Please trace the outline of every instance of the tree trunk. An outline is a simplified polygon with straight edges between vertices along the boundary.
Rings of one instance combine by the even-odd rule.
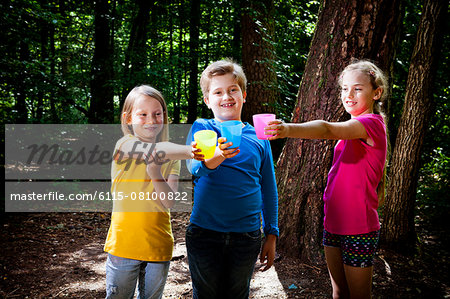
[[[252,115],[259,113],[273,113],[275,110],[275,103],[277,99],[277,82],[276,73],[274,67],[275,51],[271,42],[274,31],[274,25],[273,18],[274,8],[272,0],[265,0],[260,2],[250,1],[246,1],[242,20],[242,65],[247,77],[247,95],[246,102],[243,107],[242,120],[252,122]]]
[[[437,69],[437,59],[442,41],[444,30],[443,24],[449,1],[439,0],[425,0],[423,11],[411,60],[407,82],[407,86],[402,116],[400,122],[395,148],[393,152],[389,178],[390,183],[387,190],[387,197],[384,212],[384,218],[381,237],[382,241],[386,247],[405,253],[411,253],[415,251],[416,236],[414,224],[414,212],[420,156],[426,131],[433,107],[433,84]]]
[[[212,5],[214,5],[215,4],[208,3],[206,8],[205,11],[205,15],[203,18],[206,25],[204,30],[205,30],[206,37],[204,41],[205,48],[204,55],[204,64],[203,69],[206,69],[209,64],[211,63],[210,59],[211,51],[211,34],[214,30],[213,26],[211,23],[212,13],[213,15],[212,9]],[[201,109],[200,117],[203,118],[211,118],[211,111],[205,104],[201,104],[203,105],[200,105]],[[203,93],[202,95],[202,103],[203,101]]]
[[[136,16],[133,21],[130,34],[130,38],[125,57],[124,80],[124,87],[122,91],[121,102],[121,107],[128,93],[137,85],[143,83],[142,77],[147,63],[147,56],[148,49],[147,45],[148,35],[148,27],[150,20],[150,12],[153,5],[153,1],[140,0],[135,3],[138,5],[138,10]]]
[[[319,16],[298,95],[297,102],[293,115],[292,122],[302,122],[317,119],[323,119],[329,121],[340,121],[348,119],[340,100],[337,78],[339,74],[352,58],[366,58],[375,60],[382,69],[389,69],[395,46],[391,39],[396,36],[400,15],[400,0],[356,1],[337,0],[335,1],[324,1]],[[304,260],[314,263],[320,262],[322,258],[320,253],[323,227],[323,192],[326,185],[327,175],[332,162],[334,141],[288,139],[277,164],[277,179],[280,204],[280,230],[279,247],[281,251],[290,256],[299,256]]]
[[[179,111],[178,114],[181,114],[181,105],[182,89],[183,75],[185,67],[183,61],[184,61],[183,56],[183,51],[184,45],[183,41],[184,35],[184,13],[185,15],[184,9],[183,0],[181,0],[178,5],[179,23],[179,28],[178,51],[178,57],[176,65],[177,82],[176,95],[175,97]]]
[[[95,17],[94,24],[95,28],[94,39],[95,46],[92,64],[92,77],[90,86],[91,94],[91,99],[89,113],[89,123],[112,123],[114,119],[114,104],[113,99],[114,95],[113,74],[113,46],[111,45],[110,11],[108,0],[97,0],[95,4]]]
[[[167,13],[169,20],[169,61],[173,62],[170,68],[170,86],[176,86],[175,75],[176,65],[175,61],[176,57],[174,53],[174,23],[173,25],[174,17],[172,13],[171,13],[173,9],[173,5],[169,5]],[[174,124],[179,124],[181,119],[180,112],[180,105],[179,100],[176,96],[176,91],[171,87],[170,93],[170,97],[173,101],[174,108],[172,118]]]
[[[15,82],[15,87],[16,93],[15,97],[16,99],[15,106],[16,114],[16,118],[15,122],[19,124],[27,123],[28,119],[28,111],[26,102],[27,96],[27,89],[25,84],[22,83],[26,81],[26,66],[29,62],[30,58],[30,51],[27,44],[23,41],[20,41],[19,46],[19,61],[21,62],[22,68],[18,77],[19,78],[18,82]]]
[[[234,15],[233,13],[234,23],[233,31],[232,50],[232,56],[235,61],[239,63],[241,63],[242,59],[242,48],[241,50],[242,41],[241,43],[242,30],[241,26],[242,14],[241,4],[242,0],[232,0],[232,5],[234,9]]]
[[[39,20],[40,32],[40,39],[41,49],[40,53],[41,67],[40,67],[42,78],[41,77],[41,82],[45,82],[48,84],[50,83],[48,78],[49,77],[45,78],[46,75],[42,75],[43,74],[47,74],[47,61],[49,60],[48,49],[50,27],[46,20]],[[46,88],[42,88],[38,91],[37,98],[36,109],[34,113],[34,122],[38,123],[43,121],[42,120],[44,108],[44,100],[46,96],[47,84]],[[44,0],[43,4],[47,5]]]
[[[197,118],[197,104],[199,96],[198,89],[198,64],[199,32],[200,23],[199,22],[201,14],[200,11],[200,0],[192,0],[191,3],[190,28],[190,40],[189,47],[190,45],[189,84],[188,111],[188,118],[187,123],[193,123]]]

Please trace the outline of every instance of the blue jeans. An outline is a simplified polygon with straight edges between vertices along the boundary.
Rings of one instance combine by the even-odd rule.
[[[133,298],[135,291],[137,281],[138,283],[138,289],[137,298],[149,298],[160,299],[162,296],[170,264],[170,262],[149,262],[124,258],[108,254],[106,266],[106,298]]]
[[[250,282],[255,264],[261,247],[261,234],[260,230],[247,233],[225,233],[204,229],[196,225],[191,223],[186,230],[186,244],[190,271],[192,280],[193,290],[193,298],[197,299],[234,298],[232,299],[248,298],[249,292]]]

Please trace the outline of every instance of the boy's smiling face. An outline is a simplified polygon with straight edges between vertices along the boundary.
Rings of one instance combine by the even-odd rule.
[[[244,101],[245,103],[246,92],[243,93],[233,74],[229,73],[224,75],[212,77],[210,82],[208,96],[204,98],[206,104],[213,112],[215,119],[220,122],[231,120],[241,120],[241,114]]]

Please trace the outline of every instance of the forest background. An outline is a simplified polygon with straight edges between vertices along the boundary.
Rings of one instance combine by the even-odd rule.
[[[231,58],[242,64],[249,80],[248,93],[251,98],[245,108],[243,118],[251,122],[252,113],[273,112],[282,120],[309,120],[306,114],[299,118],[298,105],[307,100],[301,98],[301,84],[306,85],[309,77],[304,76],[308,59],[312,60],[314,51],[327,52],[326,48],[314,49],[313,38],[327,34],[318,28],[320,13],[334,1],[252,1],[234,0],[212,1],[132,1],[124,0],[74,1],[44,0],[40,1],[8,0],[0,4],[1,39],[0,56],[0,112],[4,124],[24,123],[37,124],[77,124],[118,123],[122,103],[130,89],[139,84],[149,84],[162,91],[168,104],[169,118],[172,123],[191,123],[199,117],[210,118],[212,114],[202,102],[199,80],[200,73],[210,62],[224,58]],[[386,213],[381,207],[382,222],[385,214],[395,220],[385,226],[384,248],[409,256],[423,256],[432,245],[438,243],[448,248],[449,210],[450,139],[449,116],[449,21],[442,16],[436,29],[437,41],[434,52],[421,63],[434,65],[430,83],[426,88],[432,92],[426,104],[430,111],[421,127],[410,127],[409,139],[420,136],[417,147],[418,155],[411,158],[410,163],[418,166],[409,173],[403,172],[395,165],[396,172],[413,183],[404,185],[389,180],[396,193],[408,194],[406,198],[395,201],[394,191],[387,188]],[[408,93],[422,85],[408,79],[424,14],[432,1],[407,1],[394,1],[398,9],[398,24],[392,49],[384,64],[374,54],[355,58],[370,58],[383,65],[390,76],[391,90],[386,108],[392,152],[401,145],[397,138],[401,130],[402,114],[406,116]],[[315,234],[307,240],[298,236],[289,229],[285,230],[289,236],[280,240],[280,253],[292,256],[296,256],[313,263],[320,259],[321,253],[309,249],[319,247],[320,222],[304,220],[307,216],[280,212],[280,229],[289,222],[301,223],[293,229],[306,231],[310,225]],[[277,175],[278,182],[289,175],[282,158],[288,147],[282,142],[272,143],[276,162],[279,156]],[[397,216],[388,206],[401,205],[402,201],[412,212],[405,216]],[[335,78],[339,71],[330,67],[335,61],[328,59],[316,67],[332,69]],[[330,99],[308,97],[308,101],[334,103]],[[312,159],[315,166],[329,169],[329,164]],[[375,50],[382,42],[372,38],[377,44],[360,46]],[[435,1],[440,3],[447,14],[449,6],[447,1]],[[307,189],[312,182],[302,181],[298,185]],[[387,1],[377,0],[372,5],[382,6]],[[388,178],[395,178],[395,173],[390,173],[391,167],[389,163]],[[333,115],[323,117],[334,121]],[[330,154],[332,147],[324,145]],[[321,210],[320,201],[318,205],[316,212]],[[448,270],[448,260],[443,263]],[[412,121],[416,116],[407,115]]]

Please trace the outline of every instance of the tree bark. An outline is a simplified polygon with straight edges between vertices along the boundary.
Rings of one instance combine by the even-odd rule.
[[[15,92],[16,103],[15,101],[16,118],[15,122],[19,124],[27,123],[28,119],[28,111],[26,102],[27,96],[27,89],[25,84],[22,83],[26,81],[26,66],[30,59],[30,51],[27,44],[23,41],[19,41],[19,60],[22,65],[22,69],[18,77],[18,82],[14,82],[16,93]]]
[[[246,1],[243,8],[244,12],[242,19],[242,65],[247,78],[247,95],[246,102],[243,107],[242,120],[247,121],[252,123],[252,115],[259,113],[275,113],[275,103],[277,99],[277,82],[276,73],[274,67],[275,51],[271,42],[274,31],[273,15],[274,11],[273,0],[265,0],[260,2],[250,1]]]
[[[179,110],[178,114],[181,114],[181,107],[182,87],[183,77],[185,66],[183,57],[184,45],[183,41],[184,37],[184,14],[185,16],[184,7],[184,3],[183,5],[184,0],[181,0],[178,4],[179,26],[178,53],[178,57],[176,65],[176,69],[177,85],[175,98],[177,103],[177,106]]]
[[[50,27],[46,20],[39,20],[40,32],[40,42],[41,48],[40,55],[41,65],[40,69],[42,74],[47,74],[47,63],[49,56],[48,51],[49,35]],[[42,121],[43,114],[44,108],[44,100],[46,96],[46,88],[40,88],[37,95],[37,99],[36,108],[34,112],[34,122],[38,123]],[[41,75],[43,76],[39,81],[49,83],[49,79],[44,77],[47,75]]]
[[[111,45],[110,10],[108,0],[97,0],[95,4],[95,17],[94,24],[95,28],[94,39],[95,46],[91,72],[92,76],[90,85],[91,95],[89,114],[89,123],[112,123],[114,119],[114,104],[113,99],[114,95],[113,76],[113,46]]]
[[[241,27],[242,13],[241,4],[242,0],[232,0],[232,5],[234,9],[234,15],[233,13],[234,23],[233,29],[232,52],[232,57],[236,62],[241,63],[242,59],[242,48],[241,50],[242,42],[242,25]]]
[[[414,212],[420,156],[425,135],[434,105],[433,96],[433,84],[437,69],[437,58],[439,54],[444,31],[443,24],[448,7],[448,1],[425,0],[423,11],[417,34],[416,42],[411,59],[404,105],[392,158],[389,179],[390,183],[387,190],[387,196],[384,211],[384,219],[381,236],[382,242],[386,247],[405,253],[411,253],[415,251],[416,236],[414,222]]]
[[[382,69],[388,69],[393,60],[395,44],[391,39],[396,36],[400,15],[400,0],[356,1],[337,0],[335,1],[324,1],[318,19],[307,62],[297,98],[297,103],[293,113],[292,122],[303,122],[316,119],[323,119],[329,121],[341,121],[349,118],[341,103],[337,83],[338,75],[352,58],[365,58],[375,60]],[[280,203],[279,222],[280,228],[279,249],[289,256],[298,256],[311,263],[318,263],[323,260],[320,253],[323,227],[323,192],[326,185],[328,172],[332,162],[334,141],[288,139],[277,164],[277,179]]]
[[[193,123],[197,118],[197,110],[199,94],[198,89],[198,60],[199,62],[198,54],[199,42],[200,12],[200,0],[192,0],[191,3],[190,30],[190,40],[189,44],[190,48],[189,81],[189,87],[188,110],[188,118],[187,123]]]
[[[148,29],[150,21],[150,12],[153,5],[153,1],[141,0],[136,2],[138,7],[136,16],[133,21],[130,34],[130,38],[125,57],[124,80],[124,87],[122,91],[121,102],[121,107],[125,99],[128,94],[136,85],[144,83],[142,79],[143,73],[145,72],[145,68],[147,64],[148,49],[147,45],[148,35]]]

